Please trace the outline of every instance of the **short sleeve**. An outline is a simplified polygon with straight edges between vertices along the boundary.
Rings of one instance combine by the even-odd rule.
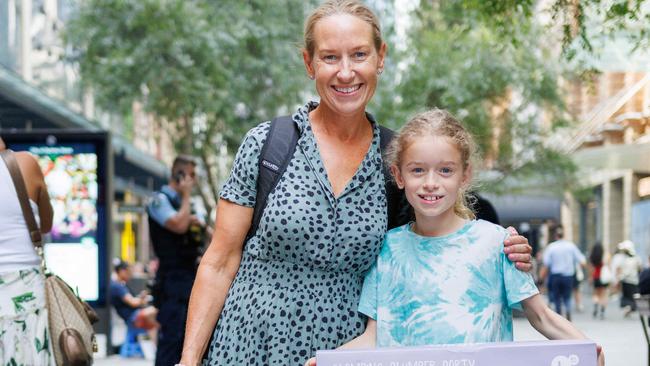
[[[520,302],[539,293],[531,274],[518,270],[513,262],[508,259],[506,254],[501,251],[501,258],[504,284],[507,302],[509,307],[521,310]]]
[[[377,260],[373,265],[367,273],[365,277],[359,302],[358,311],[363,314],[377,321],[378,291],[378,282]]]
[[[110,287],[110,291],[111,297],[114,302],[118,300],[122,302],[125,296],[128,292],[126,288],[116,283],[112,283]]]
[[[166,195],[162,193],[158,192],[152,198],[148,206],[148,215],[161,226],[164,226],[167,221],[177,213]]]
[[[236,155],[229,177],[220,192],[220,198],[224,199],[237,204],[248,207],[254,207],[256,199],[256,187],[259,168],[258,162],[261,150],[269,130],[270,122],[265,122],[250,130],[246,135]]]

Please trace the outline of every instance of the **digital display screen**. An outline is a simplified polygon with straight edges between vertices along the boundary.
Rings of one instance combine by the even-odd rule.
[[[52,230],[46,238],[44,249],[45,257],[48,269],[66,281],[81,298],[87,301],[97,301],[100,296],[100,262],[98,228],[100,221],[98,206],[99,189],[98,172],[98,157],[95,144],[89,143],[63,143],[51,146],[45,144],[11,144],[11,149],[28,151],[37,158],[45,179],[54,213]]]

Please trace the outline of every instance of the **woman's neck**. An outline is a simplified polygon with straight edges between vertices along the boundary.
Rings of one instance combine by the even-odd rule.
[[[423,216],[416,212],[415,214],[416,220],[412,229],[416,234],[428,237],[438,237],[451,234],[459,230],[469,221],[460,217],[451,209],[451,214],[444,214],[432,217]]]
[[[333,111],[322,104],[310,112],[309,116],[312,128],[329,136],[335,137],[342,141],[353,141],[365,135],[369,126],[369,122],[364,111],[349,115],[342,115]]]

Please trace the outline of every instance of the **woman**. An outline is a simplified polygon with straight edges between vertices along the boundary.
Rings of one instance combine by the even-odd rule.
[[[22,365],[45,366],[54,365],[54,359],[48,333],[48,315],[45,307],[44,286],[44,278],[40,270],[40,260],[34,249],[11,176],[4,160],[0,159],[0,215],[0,292],[0,365]],[[41,232],[46,233],[51,230],[53,213],[43,175],[37,162],[28,152],[18,152],[15,156],[23,177],[32,208],[40,225]],[[4,143],[0,137],[0,151],[6,150]]]
[[[592,249],[589,258],[592,272],[591,279],[593,287],[593,296],[594,308],[592,314],[593,318],[600,317],[600,319],[604,319],[608,299],[607,292],[607,288],[611,279],[606,279],[602,272],[609,271],[607,260],[603,247],[600,243],[596,243]]]
[[[639,275],[642,269],[642,263],[640,259],[636,254],[633,242],[626,240],[619,244],[618,247],[624,255],[616,271],[616,276],[619,280],[621,285],[621,296],[620,305],[624,310],[624,316],[628,317],[632,312],[636,311],[636,304],[634,300],[634,295],[638,293]]]
[[[309,102],[292,116],[301,133],[294,155],[268,202],[256,233],[244,243],[250,225],[255,202],[259,152],[270,126],[266,122],[249,131],[237,154],[231,175],[220,194],[215,232],[210,246],[202,259],[191,296],[181,365],[193,366],[199,363],[213,330],[215,334],[208,350],[206,365],[301,365],[319,349],[334,348],[363,333],[365,320],[356,310],[364,274],[376,258],[387,226],[386,203],[378,125],[365,109],[375,90],[378,78],[383,69],[386,50],[375,15],[359,1],[340,0],[323,3],[306,21],[303,57],[308,77],[314,81],[321,103]],[[514,260],[526,261],[520,267],[529,268],[530,248],[523,237],[516,237]]]

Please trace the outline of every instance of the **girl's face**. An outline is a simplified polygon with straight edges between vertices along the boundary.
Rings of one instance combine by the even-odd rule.
[[[310,56],[307,51],[303,51],[303,58],[308,74],[314,76],[317,91],[321,98],[321,105],[342,116],[353,115],[363,111],[375,92],[379,69],[384,67],[385,43],[379,51],[374,47],[372,26],[359,18],[348,14],[337,14],[319,20],[314,29],[314,40],[315,45],[314,54]]]
[[[461,160],[461,154],[454,143],[448,137],[426,135],[414,139],[406,149],[402,151],[401,163],[399,167],[392,166],[392,170],[399,188],[405,190],[406,197],[419,217],[432,217],[445,218],[454,216],[454,206],[459,194],[459,190],[466,187],[469,182],[471,175],[470,169],[464,169]]]

